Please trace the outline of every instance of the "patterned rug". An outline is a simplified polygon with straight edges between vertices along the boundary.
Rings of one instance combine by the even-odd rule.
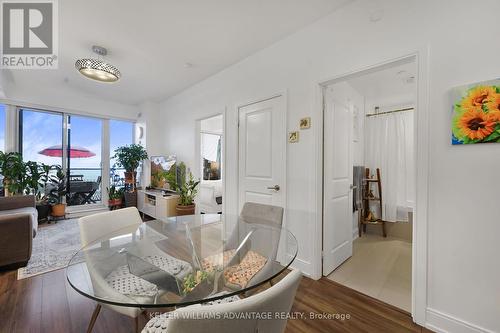
[[[33,240],[32,251],[32,255],[26,267],[18,269],[17,279],[19,280],[63,268],[67,265],[70,259],[77,253],[80,248],[80,241],[79,228],[77,223],[77,219],[70,219],[60,221],[54,224],[40,226],[36,236]],[[81,258],[74,258],[80,262],[84,260]]]

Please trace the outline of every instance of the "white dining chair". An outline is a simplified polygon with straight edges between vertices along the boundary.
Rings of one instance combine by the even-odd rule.
[[[284,332],[287,323],[286,316],[290,311],[302,276],[301,271],[293,270],[278,283],[266,290],[252,296],[233,302],[203,306],[197,305],[190,306],[154,317],[145,326],[141,333],[196,333],[200,332],[233,333],[280,333]],[[270,314],[274,317],[268,320],[261,319],[263,314]]]
[[[92,250],[84,252],[86,259],[86,264],[92,283],[95,295],[99,295],[118,303],[122,302],[130,304],[135,302],[152,303],[158,291],[156,286],[130,273],[122,256],[108,259],[104,263],[93,256]],[[81,245],[84,247],[101,238],[110,239],[115,233],[116,236],[136,232],[142,222],[137,208],[131,207],[82,217],[78,220],[80,231]],[[180,270],[176,276],[181,279],[192,271],[190,264],[172,257],[158,249],[154,244],[150,244],[149,240],[144,241],[135,240],[136,250],[140,256],[147,257],[151,263],[166,271],[174,269]],[[92,315],[87,331],[91,332],[102,306],[135,319],[136,331],[138,331],[138,318],[143,310],[138,307],[128,307],[111,305],[103,303],[98,303]],[[128,289],[134,289],[134,297],[130,297],[127,292]],[[97,255],[101,255],[104,250],[97,251]],[[114,249],[110,249],[110,253],[116,253]],[[111,261],[118,260],[118,264]]]
[[[248,281],[248,285],[259,283],[264,278],[269,275],[275,265],[281,234],[281,230],[283,221],[284,209],[281,207],[271,205],[247,202],[244,205],[240,214],[240,220],[246,224],[238,224],[233,230],[224,247],[224,251],[236,249],[244,238],[252,229],[254,225],[259,225],[257,230],[251,238],[251,249],[267,258],[267,260],[263,267]],[[268,281],[272,286],[272,280]],[[252,294],[250,290],[247,295]]]
[[[225,250],[236,248],[244,236],[249,232],[252,227],[252,224],[257,224],[270,227],[271,228],[281,229],[283,220],[284,209],[281,207],[269,205],[250,202],[246,202],[244,205],[240,214],[240,220],[246,223],[244,230],[241,229],[242,224],[237,224],[227,241],[225,246]],[[275,260],[277,255],[278,247],[275,247],[270,255],[271,260]],[[269,243],[267,239],[263,241]]]
[[[246,202],[244,205],[240,214],[241,219],[248,223],[254,223],[268,225],[276,227],[281,228],[283,220],[284,209],[282,207],[264,204],[255,203],[251,202]]]

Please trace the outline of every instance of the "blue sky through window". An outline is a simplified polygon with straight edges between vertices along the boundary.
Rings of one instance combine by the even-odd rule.
[[[5,105],[0,104],[0,149],[1,151],[5,151]]]
[[[109,126],[110,128],[110,155],[111,157],[115,154],[114,150],[120,146],[129,145],[133,143],[133,128],[134,124],[132,122],[115,120],[110,120]],[[115,159],[111,159],[110,164],[111,168],[116,163]]]
[[[26,162],[28,160],[42,162],[48,164],[57,164],[62,165],[62,159],[59,157],[52,157],[39,154],[40,151],[51,146],[62,145],[62,130],[63,118],[62,114],[43,112],[35,110],[23,109],[22,133],[23,143],[23,157]],[[95,156],[86,158],[72,158],[70,162],[70,168],[101,168],[102,120],[97,118],[79,116],[71,115],[71,145],[86,148],[95,154]],[[128,121],[110,120],[110,156],[114,156],[114,151],[118,146],[133,144],[133,123]],[[3,141],[5,124],[4,115],[4,106],[0,104],[0,143],[3,148]],[[115,160],[110,160],[110,167],[114,164]]]
[[[22,114],[22,148],[23,159],[26,161],[36,161],[51,165],[55,164],[62,165],[62,157],[50,157],[38,153],[48,147],[57,145],[62,146],[62,128],[63,116],[60,114],[35,111],[23,109]]]

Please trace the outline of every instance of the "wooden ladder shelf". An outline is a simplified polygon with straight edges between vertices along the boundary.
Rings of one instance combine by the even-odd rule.
[[[366,225],[378,225],[382,226],[383,236],[387,238],[385,222],[382,218],[383,207],[381,177],[380,170],[378,167],[376,170],[376,178],[370,178],[370,169],[366,167],[365,172],[365,178],[363,179],[362,200],[363,204],[362,209],[359,220],[359,235],[361,238],[362,231],[366,233]],[[379,218],[375,218],[370,210],[370,202],[377,202],[379,207],[380,216]],[[373,195],[371,184],[377,185],[377,196]]]

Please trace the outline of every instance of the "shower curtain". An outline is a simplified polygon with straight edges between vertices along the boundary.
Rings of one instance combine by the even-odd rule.
[[[382,181],[383,207],[382,219],[386,221],[406,221],[408,214],[414,207],[415,193],[414,137],[414,112],[406,111],[369,117],[366,118],[365,127],[365,163],[371,173],[375,173],[375,168],[380,168]]]

